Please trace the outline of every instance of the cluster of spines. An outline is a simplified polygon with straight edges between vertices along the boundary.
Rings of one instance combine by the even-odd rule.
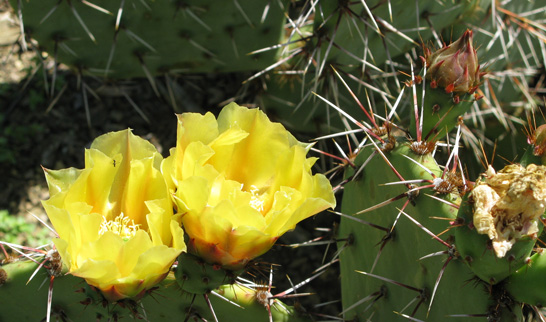
[[[491,42],[484,42],[480,41],[480,43],[487,43],[487,45],[481,45],[480,49],[481,48],[487,49],[492,48],[500,44],[503,50],[503,52],[496,58],[501,57],[496,60],[496,64],[502,64],[498,62],[500,62],[509,60],[513,62],[518,60],[514,58],[513,54],[508,52],[507,48],[515,49],[517,54],[518,43],[519,45],[522,40],[518,37],[511,40],[513,46],[508,46],[503,39],[503,34],[506,35],[519,34],[515,28],[518,26],[517,21],[522,22],[525,20],[521,17],[525,17],[527,15],[522,11],[511,11],[510,6],[514,6],[517,7],[517,1],[511,1],[506,3],[505,2],[506,7],[495,7],[490,10],[492,18],[491,20],[494,21],[494,25],[499,34],[495,32],[494,35],[499,35],[499,36],[490,38]],[[384,90],[385,88],[389,88],[385,79],[389,77],[396,77],[396,73],[389,76],[388,72],[379,69],[378,73],[378,77],[374,78],[370,78],[373,82],[373,86],[366,82],[357,80],[355,75],[348,73],[344,73],[354,81],[360,82],[360,85],[367,86],[372,86],[368,88],[371,93],[379,93],[378,95],[382,97],[383,100],[393,99],[397,97],[393,96],[389,90]],[[492,71],[491,77],[485,79],[485,86],[483,90],[479,91],[480,95],[483,94],[485,97],[485,104],[499,105],[503,100],[499,94],[503,94],[505,93],[494,92],[493,89],[495,86],[490,85],[496,81],[496,69]],[[329,61],[326,53],[328,46],[324,45],[332,44],[330,48],[338,48],[334,46],[333,37],[328,38],[331,41],[323,41],[321,46],[323,46],[321,58],[316,60],[318,66],[323,66],[323,68],[317,69],[322,72],[326,72],[330,71],[330,70],[325,62]],[[389,135],[386,138],[379,141],[382,146],[382,148],[378,150],[377,149],[373,152],[377,158],[380,150],[384,153],[388,153],[388,150],[390,150],[396,146],[396,141],[391,138],[393,137]],[[383,23],[390,21],[384,17],[380,17],[377,13],[373,11],[373,7],[370,5],[368,6],[372,8],[366,8],[371,11],[371,15],[368,11],[363,11],[362,10],[363,14],[357,17],[364,17],[368,16],[372,17],[371,23],[379,29],[379,25],[375,24],[378,22]],[[401,60],[395,60],[392,58],[392,54],[388,52],[384,57],[390,57],[389,62],[391,69],[396,70],[402,69],[405,70],[409,70],[405,67],[401,67]],[[512,69],[512,74],[510,75],[517,78],[519,77],[524,79],[530,75],[531,69],[527,68],[523,71],[516,69]],[[436,145],[431,143],[431,141],[424,140],[424,142],[418,139],[415,144],[417,146],[425,147],[423,151],[427,154],[431,150],[430,146],[435,147]],[[342,12],[341,9],[345,9],[344,13],[349,13],[352,11],[349,11],[350,7],[347,2],[341,1],[339,5],[338,9],[334,9],[334,12]],[[332,88],[337,88],[331,83],[335,82],[335,74],[330,74],[334,77],[328,78],[322,78],[325,87]],[[402,197],[398,197],[398,199],[405,198],[413,195],[407,191],[413,191],[410,187],[409,190],[401,193]],[[454,184],[448,184],[446,190],[453,185],[460,187],[462,185],[456,182],[465,181],[457,177]],[[392,236],[393,231],[389,231],[387,228],[387,232],[385,235],[385,241],[389,241]],[[505,114],[498,114],[501,116],[498,116],[504,124],[510,123],[505,118]],[[440,180],[436,180],[438,187],[444,187],[446,181]],[[349,165],[355,166],[353,156],[345,163]],[[531,42],[535,42],[539,38],[542,31],[538,30],[534,32],[537,32],[538,38],[531,38]],[[322,76],[317,74],[317,75],[313,77],[307,75],[308,79],[313,78],[316,82],[316,80],[320,80]],[[506,19],[510,20],[513,24],[501,25],[498,21],[507,21]],[[518,25],[527,32],[531,32],[530,26]],[[525,97],[532,97],[529,92],[525,92],[525,90],[529,91],[529,89],[523,86]],[[480,37],[488,37],[492,36],[484,32],[479,32]],[[404,35],[403,33],[397,34],[394,30],[389,30],[389,31],[402,37]],[[544,49],[542,49],[542,53],[538,52],[538,55],[534,54],[533,56],[537,56],[544,55]],[[536,12],[529,11],[529,14],[533,15],[541,12],[540,10]],[[504,77],[504,72],[497,72],[499,77]],[[441,38],[437,37],[434,39],[441,44],[442,43]],[[317,9],[320,3],[315,3],[315,6],[313,6],[313,10]],[[364,68],[367,66],[371,68],[375,65],[368,65],[364,63],[362,66]],[[378,292],[377,296],[383,294],[381,290],[385,290],[382,287]],[[309,95],[305,94],[304,97],[309,98],[315,97],[313,95]],[[535,103],[531,100],[525,102],[523,103],[531,104]],[[364,5],[358,9],[365,9],[366,4],[362,4]],[[352,17],[345,14],[343,19],[346,19],[348,17]],[[354,238],[347,237],[346,240],[354,240]],[[372,104],[377,104],[372,98],[371,101]],[[432,34],[433,33],[438,30],[431,29]],[[473,107],[478,106],[471,101]],[[467,119],[474,116],[465,116]],[[448,171],[446,175],[450,175],[451,172]],[[312,88],[316,90],[317,86],[316,85]],[[435,179],[430,179],[434,184]],[[310,58],[307,62],[313,61]],[[312,113],[308,113],[309,111],[304,112],[312,115]],[[384,24],[383,26],[387,28],[388,26]],[[470,140],[467,138],[463,137],[463,139]],[[521,33],[524,35],[530,33]],[[366,45],[364,42],[360,45]],[[338,67],[342,66],[344,64],[340,64]],[[436,125],[435,121],[432,126]],[[441,138],[435,137],[436,140]],[[414,3],[418,4],[421,2],[416,2]],[[352,19],[356,19],[354,15]],[[375,91],[380,88],[382,90]],[[419,101],[416,105],[420,105]],[[412,104],[408,104],[405,106],[409,106]],[[338,51],[343,52],[343,49]],[[359,176],[354,176],[355,179]],[[298,102],[295,104],[299,106]],[[365,130],[360,129],[361,132]],[[355,6],[360,4],[354,4]],[[419,8],[419,5],[415,6]],[[504,14],[504,17],[500,16]],[[311,46],[310,48],[316,48]],[[531,58],[535,60],[535,57]],[[318,94],[324,94],[322,92]],[[401,180],[399,177],[397,180]],[[324,17],[329,17],[328,15]],[[322,24],[318,24],[319,26]],[[310,54],[309,52],[306,54]],[[422,198],[422,196],[418,198]]]
[[[6,308],[13,305],[13,309],[0,311],[0,318],[8,320],[15,318],[29,320],[45,320],[66,319],[76,317],[82,321],[145,319],[154,321],[164,319],[203,319],[211,321],[238,321],[242,319],[260,321],[307,321],[305,314],[301,314],[280,301],[284,297],[306,283],[295,286],[291,289],[275,295],[271,294],[271,281],[266,285],[258,284],[242,278],[229,277],[220,269],[215,270],[216,275],[221,274],[226,284],[211,286],[215,277],[209,275],[211,267],[205,268],[206,264],[196,261],[195,267],[189,266],[189,270],[198,266],[203,274],[198,282],[203,286],[195,293],[196,289],[188,287],[183,278],[176,278],[173,272],[157,286],[147,291],[141,299],[125,299],[111,303],[102,296],[99,290],[86,284],[82,279],[61,273],[58,269],[61,264],[58,254],[53,249],[46,253],[28,250],[24,255],[34,260],[17,259],[0,267],[0,280],[1,294],[11,296],[2,296],[2,301]],[[27,301],[25,305],[16,305],[22,297]],[[49,281],[49,287],[42,287],[45,281]],[[188,256],[182,255],[189,262]]]

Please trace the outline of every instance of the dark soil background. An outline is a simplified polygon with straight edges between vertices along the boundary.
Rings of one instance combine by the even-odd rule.
[[[174,108],[170,102],[163,77],[156,80],[160,88],[160,96],[155,94],[147,79],[108,83],[88,77],[80,79],[71,71],[62,66],[58,66],[53,96],[51,90],[54,62],[46,58],[42,64],[36,52],[24,51],[18,41],[20,33],[12,12],[7,4],[0,0],[0,210],[7,209],[11,216],[20,216],[40,230],[45,229],[31,214],[48,221],[39,201],[48,198],[47,186],[41,167],[56,169],[71,167],[83,168],[84,150],[97,136],[107,132],[131,128],[134,133],[151,141],[164,156],[168,156],[168,150],[176,144],[176,112],[218,112],[222,106],[233,100],[243,105],[253,106],[253,94],[259,90],[255,85],[244,86],[240,85],[249,75],[238,74],[182,75],[172,81],[176,104]],[[335,244],[331,245],[326,256],[327,245],[295,248],[281,246],[285,244],[302,243],[318,237],[330,240],[336,217],[331,214],[323,213],[302,222],[294,232],[287,233],[269,253],[259,259],[260,267],[264,267],[264,274],[254,278],[267,283],[269,263],[276,263],[273,295],[292,287],[286,275],[295,285],[310,277],[313,271],[321,266],[324,258],[329,262],[336,249]],[[296,292],[315,293],[310,296],[285,300],[287,304],[301,303],[305,309],[329,315],[340,313],[340,304],[331,304],[319,309],[311,309],[314,305],[340,299],[339,274],[335,263],[326,273]],[[150,121],[144,119],[126,97],[123,91]],[[332,231],[317,231],[316,228],[326,228]],[[309,139],[294,133],[302,141]]]

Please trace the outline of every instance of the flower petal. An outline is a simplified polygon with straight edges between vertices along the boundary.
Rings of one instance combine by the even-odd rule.
[[[162,158],[153,145],[126,130],[106,134],[96,139],[90,149],[86,151],[85,170],[68,169],[57,171],[45,170],[52,197],[43,204],[59,236],[54,242],[69,273],[85,279],[89,284],[99,288],[107,299],[115,301],[128,297],[138,297],[166,276],[177,255],[186,249],[180,215],[173,215],[173,205],[167,183],[160,171]]]
[[[179,117],[177,147],[171,151],[171,155],[162,165],[162,170],[175,194],[175,202],[185,230],[189,237],[188,250],[211,263],[220,264],[227,268],[237,270],[254,258],[266,252],[284,232],[294,228],[298,222],[327,208],[334,207],[336,202],[329,181],[322,175],[312,175],[311,168],[317,158],[305,158],[310,146],[299,142],[280,124],[271,122],[264,113],[256,109],[248,109],[232,103],[222,109],[216,124],[208,115],[200,117],[193,114],[184,114]],[[196,122],[206,119],[206,135],[200,127],[195,129],[196,133],[192,133],[191,122]]]

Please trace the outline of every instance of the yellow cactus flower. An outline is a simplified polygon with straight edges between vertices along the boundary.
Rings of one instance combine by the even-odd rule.
[[[177,146],[170,151],[171,155],[162,163],[162,171],[175,195],[175,203],[182,218],[183,227],[189,237],[188,250],[212,264],[218,264],[226,268],[236,270],[241,268],[250,260],[268,251],[280,236],[294,228],[298,222],[323,210],[335,206],[336,201],[330,184],[326,177],[320,174],[312,175],[311,168],[317,158],[306,158],[310,145],[299,142],[280,124],[271,122],[263,112],[257,109],[248,109],[232,103],[223,108],[217,120],[210,112],[204,115],[192,113],[178,114],[178,127]]]
[[[179,216],[173,216],[173,206],[166,182],[160,172],[160,165],[163,159],[152,144],[132,134],[130,130],[105,134],[95,139],[90,148],[85,151],[85,168],[80,170],[73,168],[58,170],[45,170],[51,198],[42,203],[59,237],[53,241],[69,273],[85,279],[87,283],[99,289],[108,300],[115,301],[125,298],[138,298],[164,278],[178,255],[186,249]]]

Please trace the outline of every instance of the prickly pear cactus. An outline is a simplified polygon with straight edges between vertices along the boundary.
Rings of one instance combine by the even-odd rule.
[[[41,1],[11,1],[12,6],[21,12],[25,34],[30,38],[37,40],[41,50],[46,51],[58,61],[84,73],[112,78],[126,78],[138,76],[160,75],[170,72],[225,72],[259,70],[273,63],[276,52],[272,51],[254,55],[247,55],[253,51],[276,44],[280,38],[285,17],[282,2],[266,3],[254,1],[240,0],[220,5],[214,1],[136,1],[132,0],[106,1]]]
[[[542,251],[536,249],[546,203],[544,192],[544,166],[535,164],[539,158],[526,158],[526,167],[514,163],[497,172],[490,167],[475,183],[465,177],[459,154],[460,131],[464,113],[482,97],[472,94],[479,88],[481,76],[476,51],[472,49],[472,32],[466,31],[458,41],[433,53],[425,51],[426,77],[414,76],[406,84],[413,92],[413,127],[402,132],[405,136],[395,136],[393,128],[404,129],[386,119],[382,129],[374,121],[375,116],[368,116],[369,123],[366,129],[360,126],[366,135],[353,162],[347,165],[340,225],[338,234],[343,292],[343,314],[346,319],[363,320],[398,320],[437,321],[452,318],[483,317],[490,321],[521,321],[532,311],[537,320],[542,314],[536,306],[544,303],[533,280],[542,270]],[[454,140],[448,140],[446,164],[440,167],[436,160],[441,152],[437,134],[448,135],[456,125],[457,131]],[[529,148],[538,157],[540,150],[540,131],[531,130],[532,134],[528,141],[536,145]],[[449,102],[450,109],[437,108],[435,101]]]
[[[305,33],[307,24],[306,20],[294,20],[299,23],[286,42],[296,42],[300,48],[283,52],[285,60],[278,71],[278,75],[269,75],[267,82],[269,90],[260,97],[263,107],[269,108],[289,125],[295,124],[296,129],[304,129],[310,132],[331,133],[342,131],[345,127],[337,114],[315,97],[312,93],[316,93],[336,103],[351,101],[332,67],[348,77],[357,87],[366,89],[366,95],[376,95],[386,100],[395,96],[395,92],[400,90],[398,75],[400,60],[405,60],[404,55],[440,33],[443,28],[456,24],[465,16],[481,14],[477,1],[448,1],[412,1],[411,6],[405,1],[364,1],[360,2],[340,1],[318,1],[315,6],[305,7],[301,16],[313,17],[313,33]],[[344,110],[352,115],[358,113],[359,107],[344,103]],[[389,84],[385,80],[393,76],[397,81]]]
[[[232,103],[225,107],[217,118],[210,112],[205,115],[189,113],[179,115],[177,146],[171,149],[171,156],[164,159],[152,144],[128,130],[107,133],[97,137],[85,152],[85,169],[44,170],[49,188],[50,198],[42,202],[56,234],[50,250],[31,249],[0,241],[0,248],[5,251],[4,245],[17,250],[26,258],[1,267],[0,297],[5,304],[25,297],[44,309],[31,310],[23,306],[15,310],[1,310],[0,319],[10,320],[19,314],[30,320],[61,318],[90,320],[131,318],[160,319],[201,319],[213,321],[259,320],[286,321],[301,317],[271,294],[273,269],[271,264],[269,283],[257,284],[252,281],[267,275],[255,259],[269,250],[284,233],[295,228],[298,222],[336,204],[331,185],[323,174],[312,174],[311,168],[316,159],[306,157],[310,145],[298,141],[282,125],[272,122],[260,109],[251,109]],[[36,291],[44,279],[50,284],[40,292]],[[286,293],[296,291],[295,285]]]
[[[31,261],[18,261],[1,267],[6,277],[2,280],[0,292],[4,309],[0,314],[0,318],[4,321],[16,320],[37,321],[49,319],[54,320],[76,319],[80,321],[114,320],[121,321],[131,321],[135,319],[145,319],[151,321],[187,319],[198,319],[228,321],[252,320],[257,321],[267,321],[269,313],[265,306],[270,304],[261,300],[267,297],[267,284],[256,289],[240,285],[226,285],[216,289],[206,297],[185,292],[178,286],[172,273],[140,301],[128,300],[110,303],[102,297],[82,279],[69,275],[60,275],[53,278],[43,269],[35,273],[39,265]],[[306,321],[305,317],[301,317],[291,308],[272,298],[271,303],[272,321]],[[48,286],[51,279],[53,285],[51,305],[48,312]],[[25,305],[20,305],[20,298],[26,299]]]
[[[493,167],[486,161],[482,171],[464,161],[465,154],[478,156],[498,138],[515,140],[516,125],[540,104],[545,56],[544,4],[540,0],[472,1],[315,1],[305,2],[236,0],[223,5],[210,1],[96,1],[11,0],[11,4],[20,15],[27,38],[37,40],[39,49],[79,72],[115,78],[182,72],[258,71],[247,80],[261,80],[263,91],[258,99],[275,119],[300,131],[349,137],[350,153],[334,156],[347,171],[335,191],[343,191],[337,242],[339,251],[329,264],[341,263],[342,319],[354,321],[436,321],[479,318],[490,321],[543,321],[545,260],[540,244],[546,200],[544,194],[544,126],[528,123],[528,144],[512,148],[517,152],[527,146],[526,155],[505,167]],[[39,251],[28,255],[44,265],[22,261],[0,267],[0,301],[14,310],[0,310],[0,320],[12,320],[15,316],[31,319],[173,319],[286,321],[305,319],[270,295],[271,285],[257,285],[240,277],[253,261],[299,220],[336,204],[326,177],[314,178],[308,174],[315,160],[304,157],[312,147],[265,123],[263,114],[238,118],[241,109],[233,106],[217,120],[210,114],[180,116],[177,146],[165,160],[157,153],[134,162],[124,153],[88,152],[89,165],[102,165],[99,170],[46,171],[53,196],[45,205],[60,228],[55,246],[60,253]],[[100,209],[106,212],[100,231],[123,244],[144,230],[152,237],[146,247],[168,248],[169,260],[150,251],[141,261],[164,270],[146,268],[117,280],[115,287],[105,281],[104,265],[77,267],[81,256],[103,254],[77,238],[92,235],[77,230],[102,220],[99,215],[81,220],[80,216]],[[135,199],[140,189],[124,190],[144,173],[151,192]],[[138,201],[142,201],[140,221],[127,221],[125,215]],[[128,181],[114,190],[115,204],[105,197],[105,182],[117,183]],[[499,143],[500,156],[522,155],[506,153],[510,144]],[[78,180],[79,195],[65,191]],[[123,254],[133,262],[139,262],[133,254],[134,247]],[[124,210],[112,217],[109,212],[122,204]],[[166,181],[151,185],[161,172]],[[99,205],[88,202],[98,196],[103,198]],[[28,298],[29,306],[20,307],[21,298]],[[463,145],[473,147],[473,154],[462,150]],[[169,203],[153,194],[162,191]],[[271,147],[282,147],[282,153],[273,153]],[[60,265],[58,256],[71,258]],[[93,179],[80,183],[79,175]],[[55,287],[38,286],[44,281]],[[75,247],[84,251],[71,254]],[[167,214],[170,220],[157,219]]]
[[[353,66],[361,68],[373,67],[362,63],[373,61],[376,67],[383,68],[386,61],[406,53],[421,42],[425,42],[432,38],[434,32],[439,32],[444,28],[458,23],[464,17],[480,14],[478,5],[480,0],[447,1],[428,1],[424,0],[408,2],[403,0],[386,2],[382,1],[366,1],[361,3],[345,1],[322,1],[317,4],[319,13],[314,21],[318,32],[317,42],[325,44],[321,46],[323,61],[338,66]]]

